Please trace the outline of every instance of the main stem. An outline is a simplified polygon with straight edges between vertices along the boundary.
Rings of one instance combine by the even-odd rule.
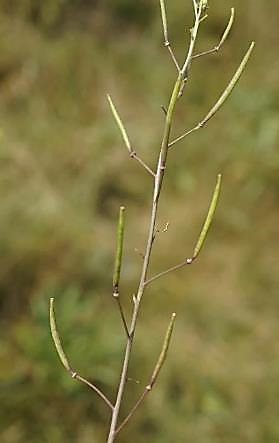
[[[149,229],[149,232],[144,261],[139,285],[137,295],[134,301],[134,307],[132,315],[131,324],[129,330],[129,336],[127,341],[124,359],[121,374],[117,396],[115,405],[113,410],[110,429],[109,435],[107,443],[111,443],[114,442],[115,436],[115,432],[117,425],[118,417],[124,391],[126,381],[129,362],[132,348],[136,325],[139,311],[140,303],[144,290],[144,285],[146,277],[154,237],[156,217],[157,212],[158,202],[154,201],[152,207],[151,221]]]
[[[165,170],[165,166],[167,155],[167,150],[170,131],[171,127],[172,117],[182,81],[181,75],[179,75],[175,85],[170,103],[169,110],[167,114],[165,129],[165,134],[163,140],[156,173],[153,194],[153,198],[148,236],[141,275],[136,298],[134,300],[134,305],[131,322],[129,330],[129,336],[127,340],[126,348],[115,405],[113,410],[109,435],[106,443],[110,443],[114,442],[118,418],[125,387],[129,363],[135,332],[139,312],[140,304],[144,291],[147,273],[155,234],[155,230],[160,192]]]
[[[135,333],[141,300],[144,292],[148,268],[152,251],[153,243],[155,235],[155,231],[159,199],[165,172],[171,129],[175,107],[181,90],[186,72],[190,65],[200,21],[201,10],[199,9],[194,26],[191,32],[191,41],[186,59],[182,69],[179,73],[173,89],[168,107],[160,153],[157,165],[153,193],[153,197],[150,222],[142,270],[139,284],[137,294],[134,300],[134,305],[125,352],[115,404],[113,408],[109,433],[106,443],[114,443],[119,414],[126,383],[129,364]]]

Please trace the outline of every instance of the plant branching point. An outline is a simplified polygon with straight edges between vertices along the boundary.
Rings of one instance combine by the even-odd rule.
[[[57,352],[61,362],[64,367],[69,373],[73,379],[75,379],[83,383],[93,390],[106,404],[110,409],[113,409],[113,405],[103,392],[96,386],[81,376],[74,370],[73,370],[63,349],[62,342],[59,334],[57,329],[55,313],[54,308],[54,298],[50,298],[50,305],[49,314],[51,333],[54,343]]]
[[[195,54],[195,50],[199,29],[207,17],[208,0],[192,0],[194,12],[194,22],[190,32],[189,47],[182,64],[177,61],[174,49],[169,40],[168,24],[165,0],[159,0],[164,43],[177,70],[177,76],[172,89],[167,107],[162,107],[165,117],[164,127],[155,172],[139,157],[130,141],[127,131],[113,101],[109,95],[107,96],[110,108],[125,145],[131,158],[135,159],[152,177],[154,182],[149,224],[145,249],[142,255],[143,261],[137,291],[133,296],[131,320],[127,322],[121,302],[119,289],[124,241],[125,207],[120,207],[119,213],[112,290],[112,294],[118,305],[119,311],[126,334],[126,346],[115,401],[111,402],[98,388],[73,370],[63,349],[61,340],[57,330],[54,308],[54,299],[50,299],[50,324],[52,337],[59,357],[64,367],[71,376],[85,384],[95,391],[111,410],[111,420],[106,443],[113,443],[116,437],[137,410],[156,382],[167,356],[173,330],[176,314],[172,314],[163,342],[163,346],[149,381],[143,392],[126,417],[120,421],[119,417],[126,385],[129,379],[128,372],[142,298],[147,287],[156,280],[187,265],[192,264],[198,257],[204,244],[214,217],[220,194],[221,184],[221,175],[217,175],[217,180],[207,214],[192,254],[182,262],[152,277],[148,277],[148,272],[155,236],[158,231],[157,224],[158,206],[164,178],[166,172],[168,155],[171,148],[192,133],[204,127],[216,114],[221,108],[229,97],[246,67],[254,47],[254,42],[252,42],[228,84],[214,104],[196,126],[171,140],[171,136],[175,112],[178,101],[182,96],[190,74],[192,63],[204,56],[211,55],[219,52],[228,38],[234,22],[235,10],[231,8],[230,17],[218,44],[214,48]],[[164,231],[168,229],[169,221]]]
[[[167,357],[168,352],[173,331],[175,321],[176,317],[176,313],[173,313],[170,320],[164,339],[161,351],[153,371],[149,382],[146,386],[143,392],[132,408],[129,413],[116,430],[116,434],[120,432],[121,430],[127,423],[137,410],[147,395],[151,392],[161,370]]]

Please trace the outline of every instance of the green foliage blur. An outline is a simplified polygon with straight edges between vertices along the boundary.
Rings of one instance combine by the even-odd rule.
[[[134,251],[144,249],[152,185],[147,173],[128,157],[106,102],[106,92],[111,93],[127,126],[131,139],[140,155],[153,166],[157,158],[164,116],[160,107],[166,104],[175,78],[175,70],[162,43],[158,0],[2,0],[0,7],[0,261],[0,322],[0,442],[5,443],[97,443],[105,441],[110,412],[91,391],[71,379],[61,366],[51,341],[48,323],[48,300],[55,296],[58,323],[66,351],[73,367],[101,387],[112,399],[117,385],[125,339],[118,313],[111,296],[112,273],[116,223],[119,205],[127,206],[124,268],[122,274],[121,293],[128,316],[141,265],[141,257]],[[232,0],[229,4],[221,0],[212,0],[199,37],[198,48],[203,51],[216,44],[227,22],[231,5],[236,7],[236,20],[231,35],[220,53],[195,61],[184,96],[179,105],[173,134],[178,135],[198,122],[220,94],[252,40],[256,39],[256,48],[248,67],[231,98],[206,128],[186,139],[171,152],[160,209],[159,228],[170,222],[168,232],[157,236],[150,273],[155,273],[176,264],[191,254],[207,209],[217,173],[223,172],[223,189],[215,220],[200,258],[194,265],[155,282],[147,291],[143,304],[129,376],[140,383],[129,382],[122,415],[127,412],[147,382],[157,357],[171,312],[178,313],[170,354],[154,390],[119,438],[121,442],[275,443],[279,441],[278,401],[279,397],[279,354],[278,345],[279,169],[278,132],[279,128],[278,37],[279,6],[277,0]],[[167,0],[170,32],[179,60],[183,59],[192,21],[192,1]]]

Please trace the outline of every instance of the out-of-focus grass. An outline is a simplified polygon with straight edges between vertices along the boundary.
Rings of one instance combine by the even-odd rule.
[[[133,250],[144,248],[151,187],[150,179],[127,155],[106,104],[105,93],[111,92],[137,149],[152,165],[157,156],[163,122],[160,106],[166,103],[175,71],[161,43],[161,31],[157,3],[122,0],[101,2],[47,0],[40,7],[34,2],[3,2],[0,11],[0,156],[1,162],[0,185],[1,207],[0,227],[1,293],[0,399],[1,403],[0,438],[4,443],[35,442],[103,442],[109,413],[93,394],[70,379],[57,359],[48,330],[48,298],[55,295],[57,299],[57,317],[71,362],[83,374],[100,384],[107,393],[113,394],[117,382],[124,341],[119,318],[110,296],[116,218],[120,203],[127,206],[127,229],[122,291],[128,313],[142,260]],[[256,39],[257,46],[249,67],[226,106],[205,129],[181,143],[171,154],[158,221],[163,225],[170,220],[169,231],[157,238],[151,269],[152,274],[190,255],[204,217],[217,172],[223,172],[223,190],[215,221],[200,259],[195,265],[154,283],[146,293],[130,373],[141,384],[130,383],[123,412],[127,411],[151,373],[170,312],[177,311],[178,317],[169,359],[156,388],[122,436],[121,441],[149,442],[198,441],[202,443],[277,442],[279,437],[278,414],[279,369],[278,346],[278,194],[278,90],[277,25],[279,13],[277,2],[236,1],[237,18],[233,32],[219,55],[202,59],[194,65],[188,88],[178,108],[174,134],[178,134],[199,120],[222,90],[252,39]],[[185,48],[185,28],[191,25],[191,3],[174,0],[168,5],[171,33],[181,59]],[[216,1],[211,6],[199,40],[200,50],[214,45],[230,12],[224,2]]]

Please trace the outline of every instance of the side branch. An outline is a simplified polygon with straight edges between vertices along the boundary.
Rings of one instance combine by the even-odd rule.
[[[97,395],[106,403],[109,408],[113,410],[113,406],[109,399],[105,395],[101,390],[84,378],[80,376],[77,372],[72,369],[70,365],[67,357],[63,349],[61,340],[57,329],[56,322],[54,307],[54,298],[50,298],[50,308],[49,313],[51,333],[55,346],[57,352],[61,362],[64,367],[70,374],[72,378],[77,380],[85,384],[93,390],[94,390]]]
[[[154,177],[155,177],[155,173],[150,169],[148,165],[146,165],[144,161],[140,158],[132,147],[127,132],[121,119],[111,98],[108,94],[107,97],[113,116],[118,127],[122,135],[123,140],[128,150],[130,157],[138,161],[145,169],[150,174]]]
[[[166,359],[171,339],[175,321],[176,317],[176,313],[173,313],[165,335],[165,336],[161,352],[157,361],[151,377],[149,382],[145,389],[127,416],[119,426],[116,430],[116,434],[120,432],[134,414],[145,398],[151,391],[156,381]]]
[[[165,4],[165,0],[160,0],[160,5],[162,22],[164,38],[164,45],[168,50],[173,61],[178,71],[179,72],[180,72],[180,68],[179,63],[178,63],[171,45],[169,40],[168,33],[167,17],[166,12]]]
[[[206,239],[210,226],[211,226],[216,209],[220,194],[221,186],[221,181],[222,177],[219,173],[217,177],[217,182],[215,187],[211,201],[205,221],[202,228],[193,253],[192,257],[186,259],[181,263],[153,276],[145,282],[145,286],[162,277],[168,274],[184,267],[193,263],[193,262],[198,256]]]
[[[120,313],[123,325],[128,338],[129,334],[128,328],[123,309],[120,299],[119,292],[119,285],[120,277],[122,262],[124,236],[125,216],[124,218],[125,211],[125,207],[121,206],[119,211],[119,215],[117,231],[117,240],[115,260],[113,279],[113,296],[117,303]]]
[[[187,258],[187,259],[180,263],[164,271],[157,274],[150,278],[151,279],[146,280],[145,285],[146,286],[153,282],[154,281],[170,273],[180,269],[188,265],[192,264],[193,260],[192,258]]]
[[[241,76],[248,62],[254,47],[255,43],[253,41],[249,48],[236,71],[231,80],[217,101],[204,118],[193,128],[189,130],[169,143],[169,148],[172,148],[176,143],[180,141],[193,132],[204,127],[207,123],[217,112],[221,108],[232,92],[237,83]]]
[[[235,12],[234,8],[231,8],[231,13],[229,21],[223,34],[220,40],[219,44],[212,49],[208,50],[192,56],[192,59],[196,59],[201,57],[207,55],[211,54],[216,53],[220,50],[227,38],[230,32],[233,25],[234,20]]]

